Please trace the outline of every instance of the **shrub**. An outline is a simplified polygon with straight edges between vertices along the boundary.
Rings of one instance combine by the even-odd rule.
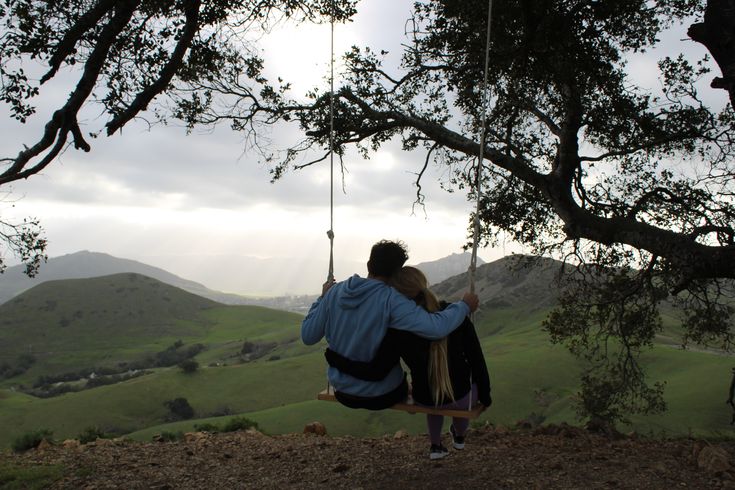
[[[107,436],[104,432],[97,427],[86,427],[77,437],[81,444],[85,444],[96,441],[99,438],[106,438]]]
[[[170,442],[179,440],[183,439],[183,435],[182,431],[176,432],[165,431],[160,434],[160,438],[159,440],[166,442]]]
[[[189,374],[193,373],[197,371],[199,367],[199,363],[192,359],[186,359],[178,364],[178,366],[184,373]]]
[[[227,406],[219,406],[213,410],[209,415],[211,417],[217,417],[231,415],[233,414],[232,410]]]
[[[169,401],[164,402],[164,406],[165,406],[170,410],[171,414],[170,419],[173,420],[186,420],[192,418],[194,415],[194,411],[186,398],[179,397]]]
[[[21,463],[4,462],[0,461],[0,486],[3,490],[22,489],[43,489],[48,488],[63,477],[65,473],[65,469],[63,465],[59,464],[47,465],[29,465]]]
[[[45,429],[40,429],[38,430],[26,433],[16,438],[12,443],[12,448],[14,452],[21,452],[36,448],[41,442],[41,441],[45,439],[50,442],[52,439],[52,431]]]
[[[39,398],[49,398],[61,395],[66,393],[79,391],[82,389],[80,387],[67,384],[63,384],[56,386],[50,386],[43,388],[39,388],[31,390],[22,390],[26,393],[30,394]]]
[[[195,356],[204,350],[205,350],[205,346],[200,343],[198,343],[188,347],[185,352],[185,355],[190,358]]]
[[[241,359],[244,361],[253,361],[264,356],[278,345],[276,342],[256,343],[245,341],[241,349]]]
[[[256,422],[244,417],[236,417],[231,419],[226,423],[222,429],[223,432],[232,432],[242,430],[246,430],[252,428],[258,429],[258,424]]]
[[[29,353],[24,353],[19,355],[16,362],[18,366],[27,370],[36,362],[36,357]]]
[[[0,365],[0,379],[5,378],[9,379],[24,373],[36,362],[36,358],[31,353],[22,353],[17,358],[15,364],[15,368],[6,362]]]
[[[204,432],[219,432],[220,430],[219,426],[215,424],[209,423],[204,423],[200,424],[195,424],[193,428],[197,431]]]
[[[22,374],[25,372],[25,369],[19,367],[15,367],[8,370],[4,372],[3,377],[9,379]]]
[[[202,344],[195,344],[185,349],[181,349],[184,345],[182,341],[178,340],[173,344],[162,351],[156,353],[153,362],[155,366],[162,367],[166,367],[176,365],[195,356],[204,350],[205,346]]]

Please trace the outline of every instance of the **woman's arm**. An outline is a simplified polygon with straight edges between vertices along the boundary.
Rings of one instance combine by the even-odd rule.
[[[385,378],[388,374],[399,362],[399,343],[400,333],[392,329],[388,329],[385,336],[378,349],[374,358],[368,362],[355,361],[343,356],[328,348],[325,352],[325,357],[329,365],[346,374],[368,381],[379,381]]]
[[[486,407],[491,406],[492,400],[490,393],[491,389],[489,375],[484,356],[481,346],[474,327],[468,317],[460,327],[462,330],[462,339],[464,351],[471,368],[473,382],[477,385],[479,401]]]

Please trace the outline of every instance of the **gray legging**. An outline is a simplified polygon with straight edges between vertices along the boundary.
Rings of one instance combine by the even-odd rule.
[[[434,415],[430,414],[426,416],[430,440],[432,445],[439,445],[441,442],[441,438],[444,416],[440,415]],[[477,386],[473,383],[470,391],[464,397],[449,404],[441,405],[435,408],[443,409],[469,410],[470,394],[473,404],[477,401]],[[460,437],[464,435],[469,425],[469,418],[463,418],[453,417],[452,423],[456,434]]]

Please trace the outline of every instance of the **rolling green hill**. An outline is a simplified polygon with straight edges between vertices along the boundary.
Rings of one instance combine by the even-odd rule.
[[[122,274],[97,278],[44,282],[0,306],[0,361],[12,363],[19,353],[29,353],[38,360],[24,377],[25,381],[42,374],[55,373],[103,364],[111,365],[141,357],[146,353],[159,350],[181,338],[199,337],[206,328],[208,322],[201,316],[204,311],[218,304],[137,274]]]
[[[0,383],[0,387],[31,383],[41,375],[57,374],[92,367],[112,367],[141,360],[165,349],[179,340],[186,344],[205,343],[208,348],[201,356],[209,362],[222,362],[227,357],[238,353],[244,341],[242,324],[245,317],[252,335],[274,343],[297,338],[298,332],[286,334],[278,326],[298,327],[300,315],[251,306],[226,306],[138,274],[127,273],[95,278],[44,282],[0,306],[0,362],[13,364],[21,353],[29,353],[37,360],[25,374]]]
[[[99,278],[49,283],[28,291],[0,308],[0,362],[31,350],[38,359],[26,373],[0,382],[0,428],[0,447],[5,447],[17,436],[36,428],[50,428],[58,438],[74,437],[87,427],[96,426],[105,431],[145,438],[161,430],[189,430],[203,419],[220,421],[229,414],[241,414],[258,422],[262,429],[272,433],[300,431],[306,423],[320,419],[332,434],[376,435],[404,428],[414,433],[425,432],[424,418],[391,411],[375,412],[350,410],[335,403],[315,401],[316,393],[325,387],[325,364],[321,346],[305,347],[299,340],[300,315],[251,306],[224,306],[133,273]],[[542,284],[553,275],[557,264],[550,262],[513,273],[502,263],[490,263],[477,270],[483,306],[476,323],[492,378],[494,406],[477,421],[509,425],[527,417],[548,422],[576,422],[573,405],[580,365],[562,347],[550,345],[540,325],[553,300],[553,288]],[[644,363],[653,380],[666,380],[669,412],[662,416],[636,418],[634,428],[640,432],[673,435],[729,435],[730,410],[723,404],[730,378],[731,357],[708,352],[681,351],[673,341],[657,347],[647,355]],[[206,348],[195,356],[201,367],[197,372],[186,374],[176,367],[153,367],[150,373],[127,381],[42,399],[18,392],[18,384],[30,384],[39,376],[96,365],[115,365],[140,359],[167,348],[179,339],[186,346],[201,343]],[[195,420],[170,423],[165,401],[184,396],[195,410]],[[443,296],[451,296],[464,287],[462,278],[453,278],[435,288]],[[242,355],[243,343],[255,346],[251,354]]]

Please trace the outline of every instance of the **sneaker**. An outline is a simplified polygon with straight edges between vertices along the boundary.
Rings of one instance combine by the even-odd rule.
[[[448,455],[448,449],[441,444],[437,445],[432,444],[430,450],[430,459],[433,460],[444,458]]]
[[[458,450],[460,450],[464,449],[465,445],[465,438],[464,436],[460,436],[455,433],[455,430],[453,425],[450,426],[450,431],[452,438],[453,443],[453,447]]]

